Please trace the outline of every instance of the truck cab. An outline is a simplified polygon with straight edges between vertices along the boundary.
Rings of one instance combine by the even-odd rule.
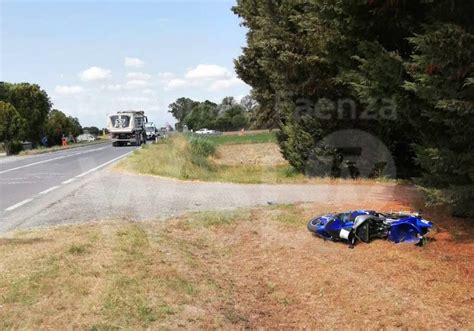
[[[159,135],[158,132],[158,131],[153,122],[149,122],[145,124],[146,138],[147,140],[151,141],[155,141]]]

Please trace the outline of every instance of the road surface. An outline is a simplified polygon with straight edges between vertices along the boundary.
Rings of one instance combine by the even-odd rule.
[[[56,152],[32,156],[4,158],[0,160],[0,217],[3,217],[10,212],[37,199],[74,181],[91,174],[95,171],[125,156],[133,151],[137,147],[123,147],[119,148],[113,147],[108,143],[98,144]]]

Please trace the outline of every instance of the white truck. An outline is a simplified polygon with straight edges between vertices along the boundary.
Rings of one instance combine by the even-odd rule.
[[[107,126],[109,131],[113,146],[125,146],[129,144],[139,146],[143,143],[146,143],[146,134],[145,125],[148,121],[143,111],[137,111],[132,110],[128,111],[120,111],[116,113],[108,115],[108,119]]]
[[[150,141],[156,141],[158,137],[159,136],[158,131],[153,122],[149,122],[145,124],[146,135],[146,139]]]

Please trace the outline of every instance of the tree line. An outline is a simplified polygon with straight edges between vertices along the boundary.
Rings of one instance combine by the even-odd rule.
[[[67,115],[56,109],[52,109],[52,104],[49,97],[45,91],[41,89],[39,85],[27,83],[20,83],[16,84],[4,82],[0,82],[0,139],[7,154],[17,153],[22,149],[21,142],[26,141],[32,142],[34,146],[43,145],[51,146],[60,144],[63,135],[70,136],[78,136],[83,130],[78,119]]]
[[[398,177],[414,178],[432,192],[431,196],[449,202],[458,215],[474,215],[474,88],[473,65],[474,43],[474,2],[458,0],[401,0],[333,1],[329,0],[275,1],[238,0],[233,9],[247,29],[247,44],[242,53],[234,62],[238,76],[252,87],[252,94],[260,105],[256,113],[257,118],[280,128],[278,138],[284,157],[299,171],[311,174],[317,159],[331,155],[336,160],[338,151],[322,146],[325,137],[341,130],[355,129],[364,131],[380,139],[390,151],[395,163]]]
[[[233,131],[242,129],[255,128],[261,126],[257,123],[255,115],[258,108],[257,102],[251,96],[244,96],[239,103],[232,97],[225,97],[220,104],[215,103],[208,100],[201,102],[184,97],[179,98],[169,106],[169,111],[176,119],[175,129],[181,131],[185,125],[189,130],[195,131],[204,128],[222,131]]]

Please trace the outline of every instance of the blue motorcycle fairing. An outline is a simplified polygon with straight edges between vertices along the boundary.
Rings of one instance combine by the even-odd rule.
[[[357,210],[338,214],[332,213],[316,217],[312,219],[308,222],[308,230],[312,232],[318,236],[328,240],[337,241],[343,240],[349,241],[352,246],[356,239],[358,239],[368,242],[372,238],[385,238],[396,243],[407,242],[414,242],[419,243],[433,225],[432,223],[422,218],[417,214],[397,213],[386,214],[380,213],[370,210]],[[365,228],[365,231],[370,231],[366,234],[368,239],[360,239],[357,234],[358,229],[362,227],[354,223],[356,218],[362,215],[371,215],[374,217],[365,217],[373,225]]]
[[[354,221],[357,216],[371,214],[376,213],[373,211],[358,210],[337,214],[332,213],[320,216],[313,218],[308,224],[308,229],[313,232],[317,235],[325,239],[336,241],[340,240],[339,235],[342,229],[349,231],[353,228]]]
[[[428,231],[433,226],[432,222],[425,220],[418,216],[409,216],[398,220],[390,221],[389,240],[396,243],[407,242],[413,242],[418,243],[421,239]]]

